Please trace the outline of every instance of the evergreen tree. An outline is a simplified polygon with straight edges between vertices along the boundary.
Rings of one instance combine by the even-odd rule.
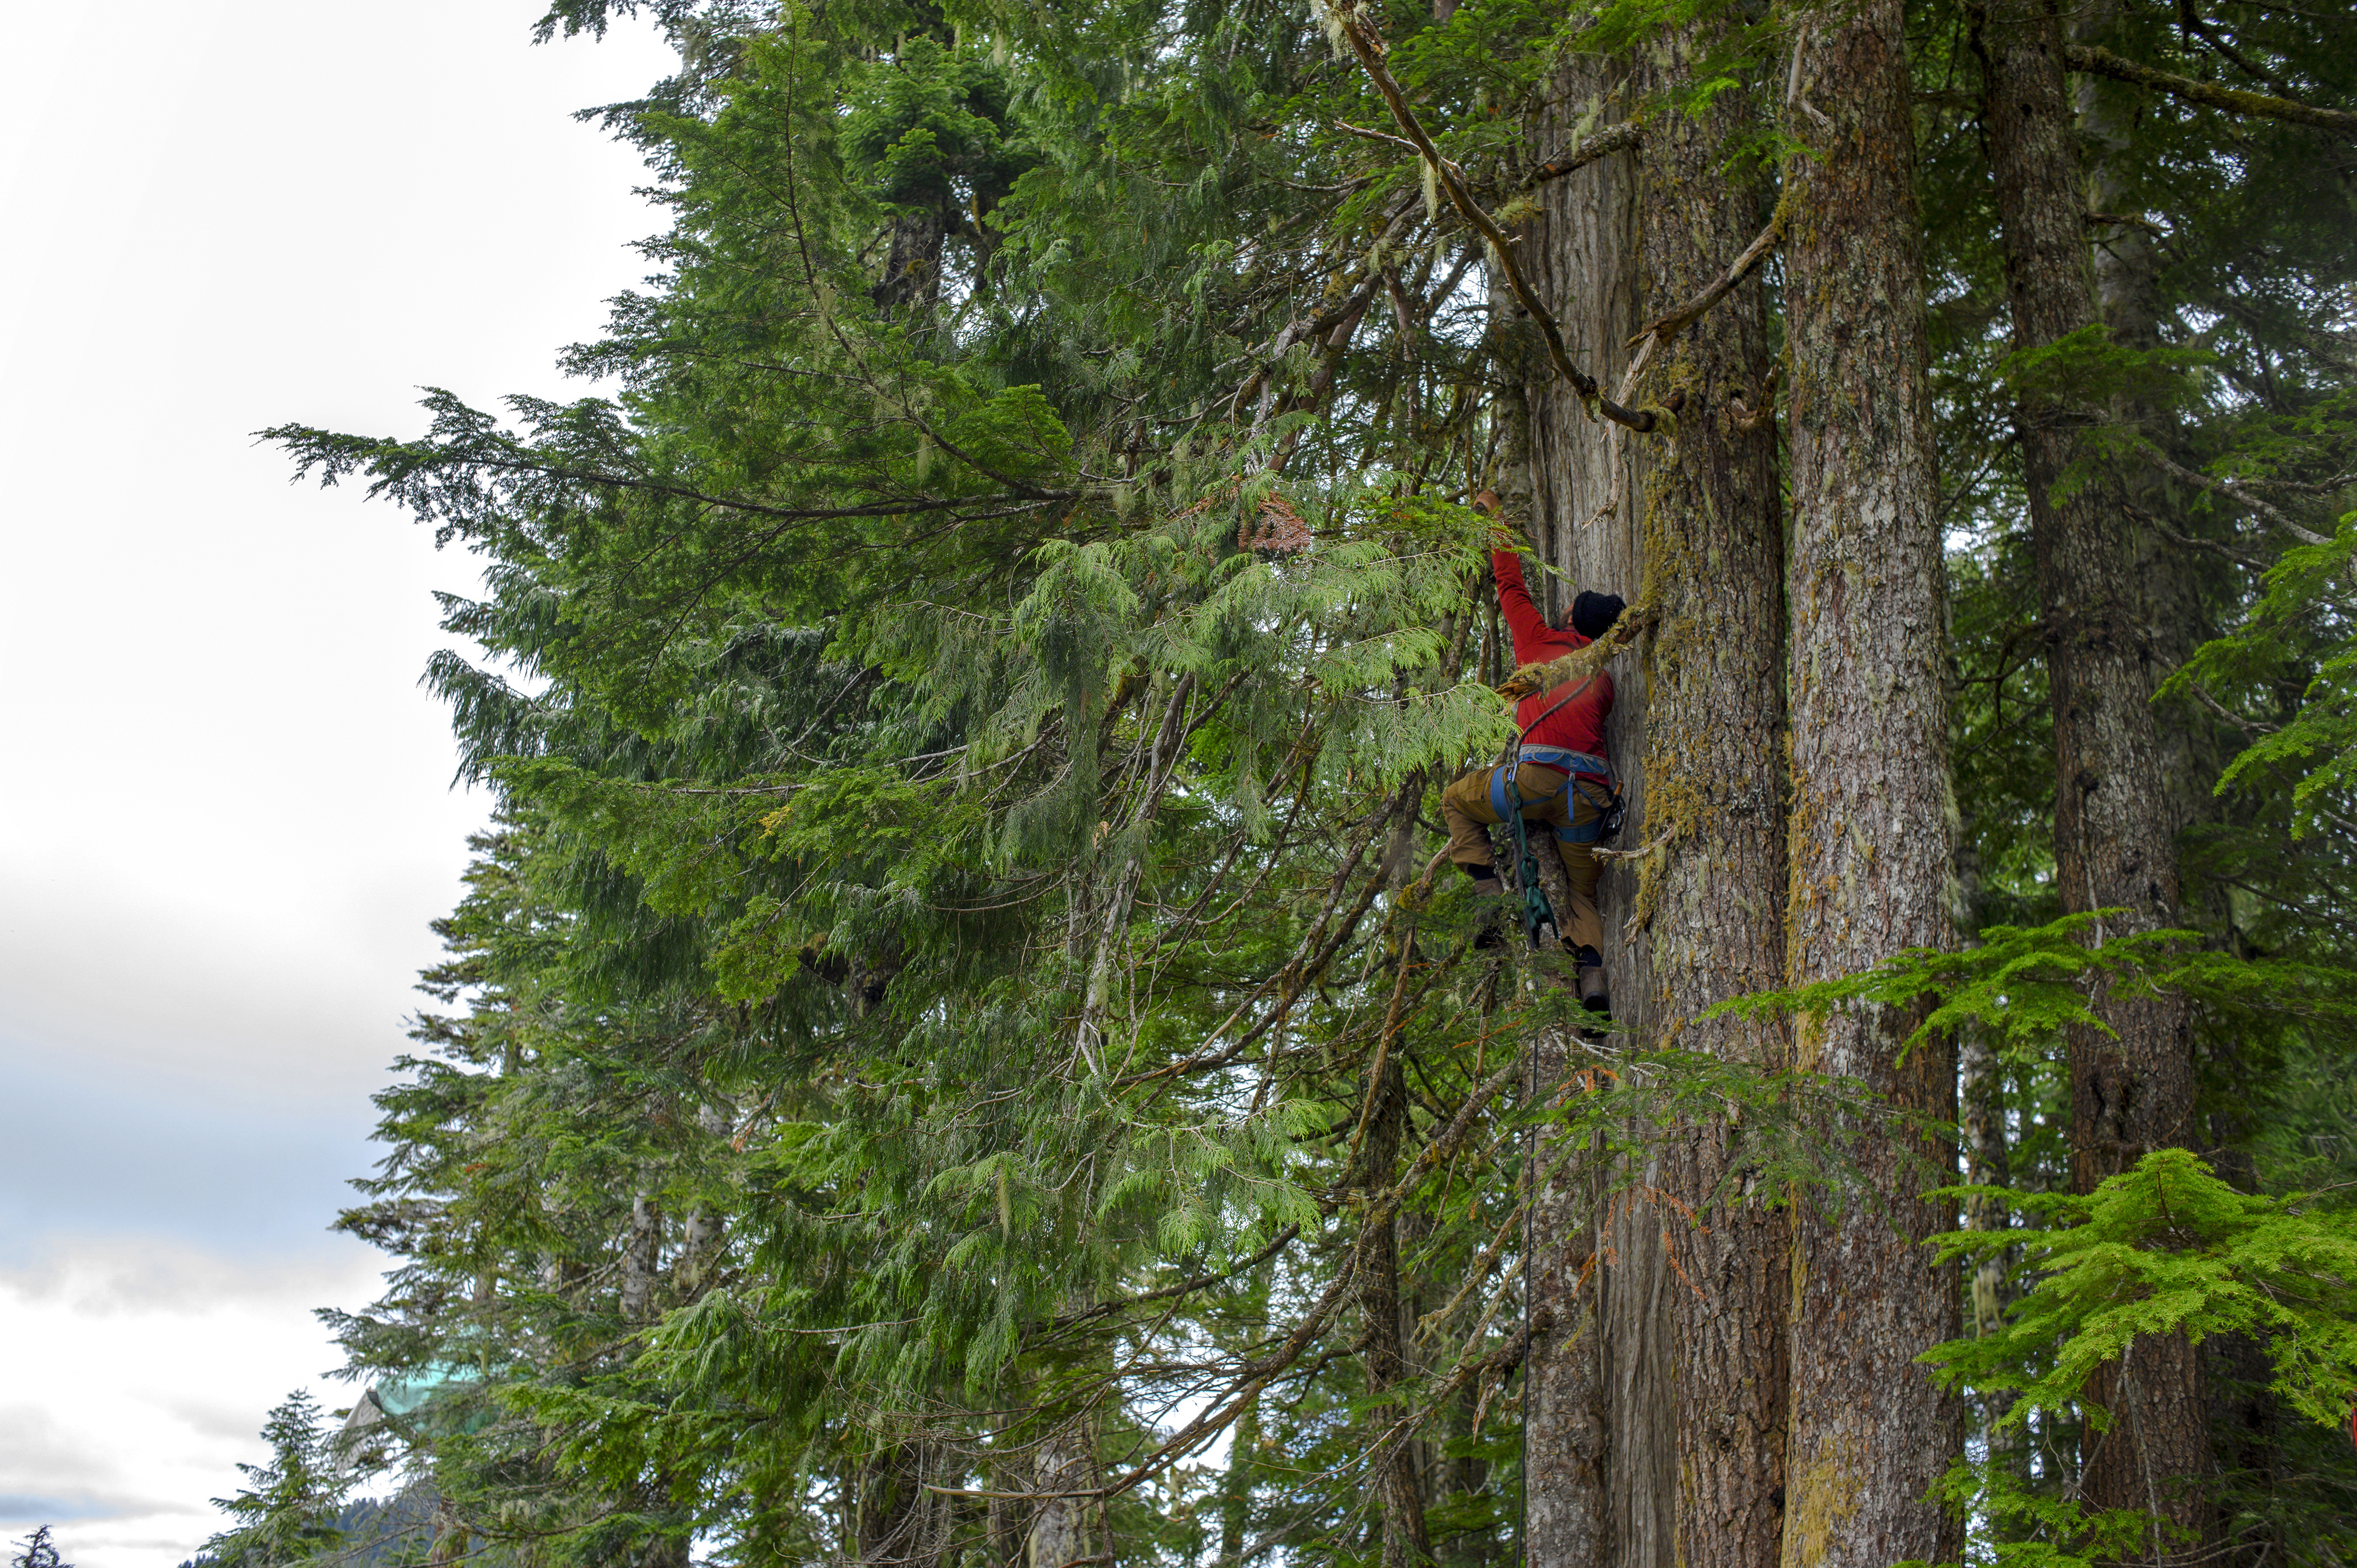
[[[36,1528],[30,1538],[11,1543],[20,1549],[10,1557],[11,1568],[71,1568],[70,1564],[65,1563],[50,1537],[50,1527],[46,1524]]]
[[[384,1301],[334,1324],[388,1414],[361,1466],[437,1498],[436,1558],[500,1551],[538,1563],[859,1562],[1629,1563],[2347,1555],[2349,1510],[2317,1479],[2349,1367],[2340,1172],[2352,1010],[2346,855],[2351,274],[2347,202],[2348,20],[2272,9],[1806,6],[709,5],[657,5],[682,69],[608,122],[644,149],[672,213],[654,282],[566,360],[619,394],[488,414],[436,392],[421,440],[276,429],[305,473],[364,481],[484,558],[488,594],[445,608],[486,659],[436,660],[468,774],[500,795],[398,1083],[379,1097],[385,1159],[341,1224],[399,1259]],[[1586,679],[1610,660],[1627,828],[1605,882],[1612,1029],[1579,1009],[1558,940],[1478,944],[1501,917],[1433,852],[1439,789],[1514,739],[1499,696]],[[1518,671],[1486,577],[1493,489],[1554,609],[1593,585],[1632,601],[1614,633],[1561,665]],[[287,1405],[226,1543],[298,1562],[336,1516],[315,1412]],[[613,8],[567,0],[541,31],[598,33]],[[1959,1073],[1968,1165],[1982,1187],[1952,1187]],[[1986,1435],[1963,1469],[1962,1394]]]

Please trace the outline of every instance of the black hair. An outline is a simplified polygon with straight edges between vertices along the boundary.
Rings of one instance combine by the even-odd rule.
[[[1626,608],[1626,602],[1620,596],[1587,591],[1581,592],[1572,603],[1567,618],[1573,630],[1592,639],[1608,631]]]

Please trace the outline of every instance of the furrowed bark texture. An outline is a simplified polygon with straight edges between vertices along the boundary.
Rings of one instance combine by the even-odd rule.
[[[1858,971],[1908,947],[1953,945],[1956,820],[1947,775],[1943,556],[1938,525],[1921,267],[1913,191],[1909,73],[1899,0],[1868,0],[1807,31],[1787,127],[1810,148],[1790,163],[1786,194],[1792,532],[1790,978],[1798,984]],[[1914,1197],[1946,1152],[1871,1119],[1858,1128],[1854,1178],[1887,1202],[1856,1192],[1835,1213],[1812,1198],[1793,1221],[1787,1504],[1781,1560],[1790,1568],[1880,1568],[1899,1559],[1949,1560],[1957,1549],[1956,1529],[1926,1493],[1961,1446],[1961,1412],[1914,1359],[1959,1327],[1955,1280],[1922,1243],[1945,1217]],[[1948,1118],[1954,1096],[1952,1052],[1938,1042],[1900,1055],[1913,1018],[1887,1011],[1853,1010],[1800,1021],[1794,1043],[1798,1066],[1856,1080],[1897,1108]]]
[[[1613,1564],[1615,1568],[1673,1568],[1675,1456],[1667,1300],[1674,1283],[1666,1263],[1661,1216],[1644,1197],[1588,1207],[1598,1262],[1587,1289],[1598,1328],[1591,1376],[1600,1378],[1600,1498],[1583,1491],[1563,1504],[1598,1535],[1598,1544],[1583,1550],[1572,1531],[1551,1539],[1543,1530],[1539,1485],[1568,1480],[1533,1469],[1531,1563]],[[1588,413],[1569,384],[1547,380],[1542,369],[1531,395],[1532,477],[1543,556],[1563,577],[1549,579],[1547,607],[1559,613],[1581,587],[1640,597],[1643,575],[1642,539],[1637,518],[1652,442]],[[1618,154],[1542,188],[1541,210],[1521,253],[1537,291],[1558,321],[1571,357],[1617,399],[1631,353],[1628,341],[1641,327],[1637,167]],[[1634,877],[1617,868],[1605,875],[1598,893],[1607,937],[1603,956],[1617,1023],[1635,1039],[1652,1029],[1649,933],[1632,922]],[[1575,125],[1593,113],[1592,136],[1622,120],[1631,66],[1626,59],[1572,55],[1557,75],[1531,145],[1552,149],[1571,145]],[[1617,696],[1606,736],[1629,811],[1620,843],[1640,843],[1650,830],[1645,755],[1646,672],[1638,659],[1624,653],[1610,665]],[[1544,1466],[1549,1446],[1536,1428],[1530,1436],[1532,1464]],[[1658,1187],[1658,1168],[1617,1174],[1645,1187]]]
[[[1100,1542],[1099,1505],[1095,1499],[1078,1496],[1057,1496],[1040,1503],[1029,1529],[1027,1544],[1027,1568],[1069,1568],[1070,1564],[1097,1561],[1107,1548]],[[1103,1471],[1093,1456],[1085,1424],[1055,1434],[1039,1447],[1034,1470],[1034,1485],[1040,1493],[1075,1493],[1099,1485]]]
[[[1783,553],[1772,422],[1745,431],[1736,413],[1759,410],[1770,368],[1762,290],[1750,281],[1681,336],[1654,349],[1642,401],[1651,405],[1683,393],[1674,432],[1648,442],[1641,538],[1645,594],[1663,618],[1641,641],[1648,822],[1631,844],[1672,834],[1661,854],[1615,876],[1635,905],[1628,918],[1646,927],[1651,988],[1641,1007],[1660,1043],[1762,1068],[1786,1066],[1790,1037],[1781,1019],[1692,1021],[1714,1002],[1782,985],[1786,858],[1782,766]],[[1732,1112],[1674,1127],[1662,1151],[1658,1182],[1675,1204],[1652,1210],[1672,1267],[1666,1287],[1674,1560],[1680,1568],[1760,1568],[1778,1555],[1784,1477],[1788,1221],[1739,1174],[1746,1130]],[[1640,166],[1646,317],[1653,317],[1698,295],[1757,234],[1768,213],[1761,184],[1725,174],[1730,143],[1750,129],[1743,94],[1723,92],[1702,116],[1665,113],[1649,123]],[[1649,89],[1677,90],[1717,27],[1684,33],[1650,54],[1641,73]]]
[[[1531,1333],[1523,1369],[1524,1559],[1531,1568],[1568,1568],[1603,1563],[1607,1539],[1605,1408],[1595,1262],[1594,1184],[1584,1160],[1554,1131],[1535,1128],[1525,1140],[1524,1314]],[[1501,468],[1509,515],[1529,516],[1544,531],[1546,513],[1533,503],[1536,465],[1530,452],[1531,409],[1510,369],[1498,413],[1505,424]],[[1535,1029],[1524,1036],[1524,1104],[1553,1103],[1571,1067],[1571,1042],[1563,1030]],[[1501,354],[1511,366],[1544,365],[1544,356],[1526,352],[1536,332],[1510,328],[1501,332]],[[1501,287],[1492,287],[1493,319],[1512,321]]]
[[[2056,743],[2055,840],[2058,893],[2066,914],[2125,908],[2098,929],[2113,936],[2177,925],[2179,903],[2170,805],[2150,699],[2158,673],[2138,619],[2132,541],[2118,484],[2091,460],[2080,435],[2089,416],[2061,399],[2025,398],[2017,409],[2038,573]],[[2044,0],[1996,0],[1979,17],[1986,87],[1985,113],[2017,351],[2049,346],[2097,320],[2060,22]],[[2193,1142],[2196,1089],[2188,1011],[2182,1000],[2098,998],[2095,1010],[2112,1032],[2073,1029],[2071,1041],[2072,1186],[2084,1194],[2155,1148]],[[2208,1426],[2194,1349],[2181,1336],[2137,1342],[2125,1374],[2116,1364],[2099,1374],[2090,1396],[2116,1417],[2109,1433],[2089,1438],[2084,1483],[2089,1502],[2104,1509],[2162,1506],[2173,1523],[2193,1528],[2202,1515],[2197,1490],[2182,1484],[2208,1470]]]
[[[2161,520],[2180,537],[2202,532],[2184,503],[2190,499],[2152,465],[2130,457],[2116,481],[2131,512],[2138,619],[2159,671],[2179,667],[2222,619],[2214,601],[2222,589],[2211,556],[2172,542],[2139,517]],[[2115,82],[2083,77],[2074,91],[2080,145],[2087,163],[2086,205],[2098,213],[2142,217],[2142,178],[2135,137],[2143,105],[2135,91]],[[2146,351],[2159,346],[2158,251],[2154,233],[2136,223],[2106,223],[2091,230],[2097,317],[2124,347]],[[2210,785],[2242,744],[2240,736],[2182,705],[2158,734],[2162,774],[2175,828],[2214,819],[2220,808]],[[2174,409],[2131,394],[2115,399],[2110,416],[2165,446],[2178,446],[2178,420]],[[2100,0],[2073,15],[2072,31],[2079,41],[2106,42],[2115,23],[2115,6]]]

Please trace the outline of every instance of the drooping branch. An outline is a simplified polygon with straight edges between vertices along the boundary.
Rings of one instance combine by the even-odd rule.
[[[1125,1494],[1201,1446],[1237,1418],[1247,1402],[1295,1364],[1325,1330],[1351,1295],[1356,1275],[1368,1260],[1372,1237],[1394,1216],[1411,1192],[1458,1152],[1484,1108],[1522,1075],[1523,1064],[1518,1060],[1496,1070],[1473,1088],[1448,1124],[1435,1135],[1400,1177],[1363,1209],[1356,1241],[1342,1253],[1332,1279],[1283,1340],[1268,1352],[1235,1369],[1229,1382],[1195,1416],[1153,1449],[1099,1487],[1060,1491],[1008,1491],[926,1485],[926,1490],[944,1496],[1028,1502],[1062,1498],[1109,1499]]]
[[[1427,1144],[1402,1176],[1363,1211],[1357,1242],[1344,1256],[1332,1279],[1306,1316],[1274,1350],[1240,1369],[1228,1388],[1192,1420],[1136,1465],[1087,1495],[1109,1498],[1125,1493],[1198,1446],[1232,1421],[1245,1402],[1300,1358],[1346,1300],[1372,1234],[1394,1215],[1409,1193],[1457,1151],[1474,1123],[1478,1112],[1515,1080],[1523,1069],[1518,1061],[1498,1069],[1470,1092],[1449,1124]]]
[[[2303,543],[2313,546],[2330,543],[2328,538],[2302,526],[2273,504],[2241,489],[2183,467],[2155,448],[2147,447],[2147,453],[2156,465],[2172,477],[2245,508]]]
[[[2322,108],[2276,96],[2221,86],[2155,69],[2124,58],[2098,46],[2065,45],[2064,62],[2073,71],[2104,76],[2157,91],[2194,104],[2242,115],[2277,119],[2305,124],[2347,136],[2357,135],[2357,113]]]
[[[1080,1311],[1057,1317],[1048,1326],[1058,1333],[1141,1305],[1182,1296],[1242,1275],[1272,1259],[1300,1236],[1300,1225],[1286,1227],[1264,1247],[1223,1272],[1196,1275],[1178,1283],[1125,1297],[1104,1300]]]
[[[474,451],[344,435],[288,424],[254,432],[256,438],[286,446],[296,458],[298,480],[317,470],[328,485],[359,471],[371,476],[371,496],[387,492],[406,503],[423,478],[452,471],[490,474],[647,495],[791,522],[814,522],[1006,506],[1006,497],[949,498],[915,492],[866,503],[818,507],[782,507],[671,482],[598,470],[543,458],[520,443]],[[1017,509],[1081,497],[1081,490],[1028,490]]]
[[[1654,429],[1654,415],[1631,410],[1602,395],[1596,381],[1571,362],[1558,324],[1538,298],[1515,258],[1512,241],[1470,195],[1449,162],[1440,156],[1382,60],[1387,47],[1355,3],[1329,6],[1328,13],[1403,130],[1430,168],[1435,179],[1464,219],[1488,242],[1518,303],[1540,328],[1552,365],[1576,388],[1582,400],[1616,422],[1641,433]]]

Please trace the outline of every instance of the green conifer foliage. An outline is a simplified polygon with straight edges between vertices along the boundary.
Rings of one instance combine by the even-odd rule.
[[[1850,1189],[1847,1149],[1889,1119],[1854,1086],[1680,1049],[1677,1025],[1580,1041],[1566,1083],[1523,1085],[1529,1041],[1582,1021],[1554,953],[1474,946],[1492,910],[1437,854],[1439,789],[1513,738],[1477,496],[1526,447],[1501,392],[1532,375],[1497,253],[1465,212],[1530,233],[1537,190],[1732,92],[1790,125],[1808,8],[1402,3],[1352,12],[1448,169],[1426,166],[1331,15],[1288,5],[662,3],[681,71],[608,119],[645,151],[670,223],[646,248],[658,274],[565,362],[609,395],[479,411],[437,391],[415,440],[277,427],[301,473],[366,485],[481,559],[487,590],[443,607],[484,657],[436,660],[468,776],[499,795],[396,1082],[378,1097],[384,1158],[340,1223],[396,1258],[384,1299],[334,1324],[363,1380],[432,1390],[341,1471],[308,1405],[285,1405],[226,1543],[274,1563],[327,1561],[338,1488],[426,1481],[438,1499],[433,1561],[496,1551],[536,1564],[1266,1563],[1505,1564],[1521,1548],[1520,1391],[1525,1223],[1528,1149],[1572,1167],[1604,1215],[1659,1215],[1669,1237],[1756,1192],[1817,1205]],[[2012,1267],[2012,1309],[1986,1337],[1922,1348],[2011,1435],[1956,1486],[1974,1552],[2150,1557],[2141,1513],[2094,1542],[2072,1504],[2086,1443],[2121,1426],[2086,1381],[2158,1330],[2198,1332],[2218,1367],[2220,1471],[2200,1479],[2217,1551],[2342,1562],[2350,1518],[2312,1484],[2350,1373],[2345,1136],[2352,1033],[2347,574],[2352,444],[2346,137],[2092,73],[2079,77],[2103,328],[2018,350],[2007,337],[1967,8],[1926,3],[1909,18],[1953,626],[1953,748],[1978,942],[1742,1006],[1929,1005],[1926,1030],[1985,1030],[2008,1171],[2001,1224],[1946,1239]],[[2090,454],[2134,505],[2155,671],[2184,804],[2188,929],[2104,942],[2100,914],[2055,919],[2052,728],[2013,407],[2083,410]],[[2070,1198],[2063,1036],[2102,986],[2169,986],[2200,1013],[2212,1147],[2158,1154],[2090,1197]],[[2122,4],[2073,40],[2169,73],[2330,108],[2357,100],[2347,19],[2253,4],[2205,14]],[[1673,29],[1712,42],[1611,124],[1539,108],[1573,54],[1601,70]],[[1727,1133],[1723,1187],[1687,1213],[1643,1178],[1661,1136],[1702,1126]],[[1640,387],[1651,435],[1773,409],[1696,409]],[[1813,155],[1763,129],[1732,149],[1748,177]],[[565,0],[541,33],[596,33],[638,6]]]

